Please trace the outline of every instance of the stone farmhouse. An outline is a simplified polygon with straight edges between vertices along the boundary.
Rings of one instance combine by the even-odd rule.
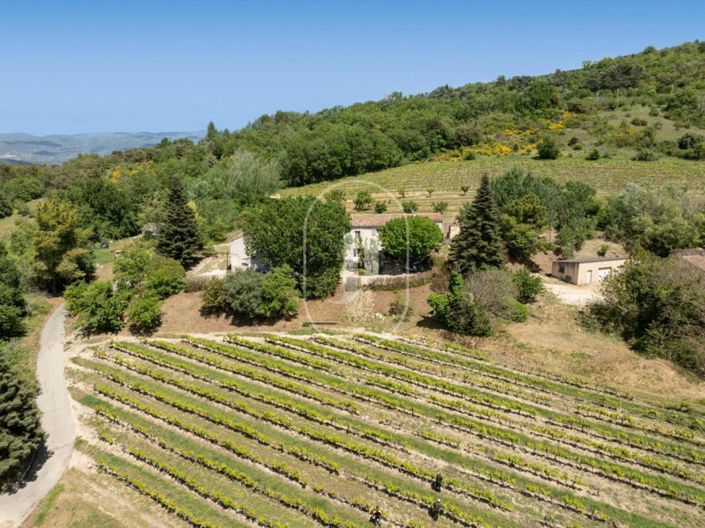
[[[383,249],[379,240],[379,230],[388,222],[394,219],[415,216],[423,216],[432,220],[445,235],[443,215],[439,213],[417,213],[416,215],[391,213],[377,214],[371,213],[367,214],[351,214],[351,230],[345,241],[345,268],[349,270],[357,270],[362,263],[365,270],[372,274],[378,274],[384,267]]]

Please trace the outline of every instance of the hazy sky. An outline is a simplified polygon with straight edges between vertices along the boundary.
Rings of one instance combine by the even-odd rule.
[[[303,111],[379,98],[393,91],[408,93],[424,92],[444,84],[455,85],[493,79],[500,75],[535,74],[580,67],[582,60],[638,52],[648,45],[661,47],[705,37],[705,1],[520,1],[516,2],[381,0],[274,1],[98,0],[84,1],[0,0],[0,132],[67,133],[110,131],[186,131],[203,129],[210,119],[219,127],[238,128],[262,114],[282,109]]]

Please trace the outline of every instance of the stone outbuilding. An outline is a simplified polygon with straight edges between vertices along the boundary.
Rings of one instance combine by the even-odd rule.
[[[586,258],[563,259],[553,262],[551,274],[558,279],[578,285],[587,285],[602,281],[613,271],[623,266],[627,259],[624,257],[590,257]]]

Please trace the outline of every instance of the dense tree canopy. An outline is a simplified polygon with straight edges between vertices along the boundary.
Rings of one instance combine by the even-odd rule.
[[[698,246],[705,242],[705,204],[686,195],[683,190],[671,189],[649,189],[632,183],[617,196],[609,198],[600,215],[600,225],[609,237],[621,242],[631,250],[640,247],[662,257],[668,256],[674,250]]]
[[[604,300],[592,306],[592,313],[608,328],[619,332],[637,350],[651,356],[669,359],[705,377],[705,277],[688,264],[672,257],[662,258],[640,251],[626,264],[623,270],[610,276],[604,285]]]
[[[301,290],[308,296],[321,297],[332,294],[338,282],[344,255],[344,238],[350,229],[349,218],[343,207],[337,202],[321,202],[311,197],[272,199],[247,211],[242,222],[246,245],[251,256],[269,267],[288,265],[292,270]]]
[[[432,220],[424,216],[409,216],[401,218],[397,218],[389,221],[379,230],[379,238],[386,255],[399,262],[408,264],[412,267],[425,263],[433,252],[439,249],[443,241],[443,233]]]
[[[0,340],[18,336],[23,334],[25,329],[23,318],[26,311],[24,298],[22,294],[21,283],[21,274],[15,262],[10,258],[4,244],[0,241]]]
[[[32,456],[44,441],[44,433],[41,427],[39,412],[35,404],[36,392],[21,376],[14,372],[0,349],[0,491],[4,490],[19,481],[31,460]]]
[[[53,292],[59,292],[66,286],[74,282],[91,278],[93,273],[91,242],[91,230],[81,226],[78,209],[70,203],[57,198],[51,198],[38,205],[34,221],[24,225],[24,229],[31,237],[35,253],[35,262],[34,273],[38,283]]]
[[[563,185],[548,177],[536,177],[532,173],[515,168],[492,180],[491,186],[498,208],[502,215],[502,228],[504,237],[507,242],[510,255],[520,261],[532,253],[537,247],[539,234],[545,229],[557,230],[559,247],[564,256],[571,256],[574,249],[579,248],[589,236],[594,226],[599,209],[599,205],[595,197],[595,189],[582,182],[570,181]]]

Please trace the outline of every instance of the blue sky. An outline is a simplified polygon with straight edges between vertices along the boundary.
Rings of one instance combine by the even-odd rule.
[[[549,1],[521,2],[380,0],[322,1],[93,0],[89,1],[3,0],[0,10],[0,132],[69,133],[112,131],[187,131],[204,129],[210,119],[219,127],[238,128],[262,114],[282,109],[303,111],[383,97],[393,91],[408,93],[424,92],[444,84],[455,85],[493,79],[500,75],[534,74],[579,67],[583,60],[636,52],[649,45],[661,47],[705,37],[705,1]]]

